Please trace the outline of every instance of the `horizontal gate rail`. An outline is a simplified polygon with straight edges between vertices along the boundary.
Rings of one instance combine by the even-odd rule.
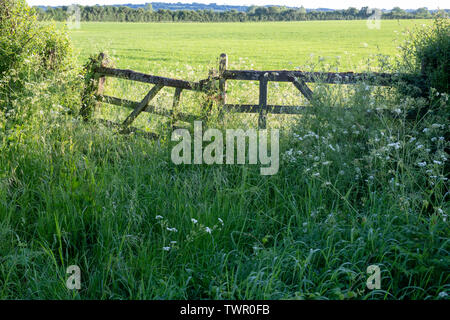
[[[168,78],[141,73],[130,70],[120,69],[116,69],[104,67],[99,67],[94,69],[98,75],[112,77],[150,84],[160,84],[164,86],[196,91],[203,91],[203,85],[199,82],[193,82],[177,79]]]
[[[161,116],[170,117],[175,116],[179,120],[188,122],[193,121],[198,118],[194,115],[187,114],[180,112],[175,112],[172,110],[162,110],[162,109],[152,105],[148,105],[142,112],[154,114]],[[101,95],[97,97],[97,101],[113,105],[125,107],[131,109],[135,109],[139,104],[139,102],[122,99],[105,95]]]
[[[317,82],[329,84],[355,84],[362,81],[368,84],[372,84],[378,86],[391,86],[394,81],[405,75],[399,74],[377,73],[364,73],[342,72],[337,73],[321,72],[288,71],[287,70],[271,71],[236,70],[225,70],[223,73],[223,77],[227,80],[237,80],[258,81],[265,76],[269,81],[278,82],[292,82],[294,77],[302,80],[305,82]]]
[[[309,107],[301,106],[295,106],[273,105],[267,105],[267,112],[274,114],[299,114],[306,110]],[[223,106],[223,110],[228,111],[233,111],[243,113],[260,113],[260,105],[242,104],[226,104]]]

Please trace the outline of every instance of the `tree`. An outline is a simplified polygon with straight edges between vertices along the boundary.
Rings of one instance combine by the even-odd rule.
[[[426,7],[423,7],[418,9],[414,12],[416,17],[417,18],[429,18],[431,17],[431,13],[429,11]]]
[[[391,11],[391,13],[392,17],[398,19],[403,17],[406,16],[406,11],[405,11],[402,9],[398,7],[394,7]]]

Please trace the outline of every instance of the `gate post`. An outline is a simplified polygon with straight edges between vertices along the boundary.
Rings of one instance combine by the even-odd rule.
[[[225,105],[226,101],[226,80],[223,75],[226,70],[227,70],[228,66],[228,58],[227,54],[223,53],[220,57],[219,68],[219,89],[220,93],[219,100],[222,107]]]
[[[100,104],[100,102],[96,102],[96,96],[103,94],[104,90],[104,86],[107,78],[103,76],[99,77],[96,73],[95,68],[99,66],[106,67],[108,66],[108,61],[107,57],[105,53],[100,53],[97,59],[93,58],[86,64],[85,69],[85,85],[84,91],[82,95],[82,104],[81,108],[80,113],[84,121],[88,121],[92,114],[96,106]]]
[[[268,83],[268,78],[265,74],[260,80],[260,87],[259,102],[260,114],[259,112],[258,127],[260,129],[266,129],[267,115],[267,105]]]

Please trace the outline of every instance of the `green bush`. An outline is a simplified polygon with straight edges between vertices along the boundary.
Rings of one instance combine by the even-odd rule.
[[[6,105],[23,93],[27,82],[31,81],[37,78],[48,77],[51,72],[59,72],[66,66],[71,56],[71,49],[69,40],[65,32],[57,31],[53,24],[43,24],[38,22],[35,11],[28,6],[24,0],[5,0],[0,3],[0,106]]]
[[[449,93],[449,77],[450,63],[449,59],[450,45],[450,26],[449,19],[444,14],[440,14],[434,19],[434,25],[417,28],[409,32],[408,39],[401,47],[400,66],[401,71],[408,73],[419,74],[423,75],[425,82],[420,85],[421,89],[420,94],[423,96],[428,96],[430,92],[430,88],[434,88],[440,93]]]

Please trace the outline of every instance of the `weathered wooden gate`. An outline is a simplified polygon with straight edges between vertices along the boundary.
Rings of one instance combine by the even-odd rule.
[[[279,70],[274,71],[228,70],[228,58],[225,53],[220,56],[218,71],[211,70],[208,78],[198,82],[194,82],[151,75],[130,70],[116,69],[108,67],[107,57],[103,53],[99,55],[97,66],[95,64],[90,72],[94,74],[92,78],[92,85],[87,86],[84,97],[94,96],[96,101],[126,107],[133,109],[132,113],[128,116],[120,126],[126,131],[137,129],[129,127],[142,112],[147,112],[170,117],[172,125],[178,120],[187,121],[193,121],[196,117],[192,115],[182,113],[177,111],[183,90],[188,90],[208,93],[210,97],[218,101],[220,110],[247,113],[259,113],[258,128],[267,128],[267,114],[298,114],[308,107],[302,106],[268,105],[268,82],[291,82],[310,102],[313,98],[313,92],[306,83],[345,84],[355,84],[362,81],[368,85],[379,86],[391,86],[402,75],[383,73],[360,73],[346,72],[334,73]],[[142,100],[139,102],[103,95],[106,76],[155,85]],[[259,81],[259,101],[258,105],[227,104],[227,82],[232,80],[251,81]],[[160,111],[149,104],[164,87],[175,88],[172,110]],[[87,120],[94,105],[88,103],[84,103],[81,110],[82,116]]]

